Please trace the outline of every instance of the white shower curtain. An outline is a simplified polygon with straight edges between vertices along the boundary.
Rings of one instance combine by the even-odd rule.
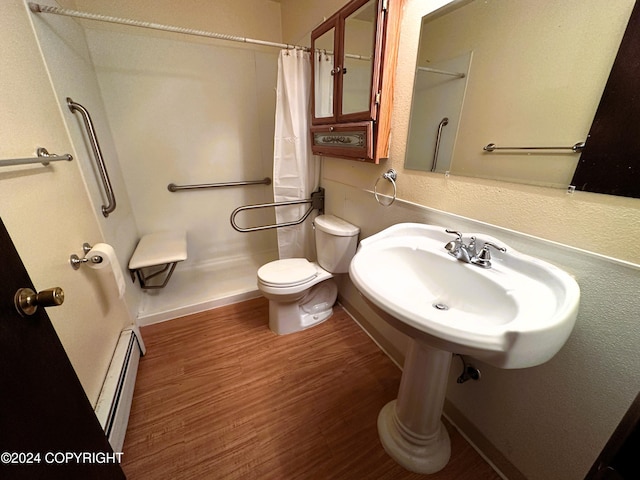
[[[277,99],[275,120],[273,185],[275,202],[310,198],[310,194],[319,186],[320,168],[319,159],[311,154],[310,123],[310,98],[311,76],[310,53],[297,50],[282,50],[278,60]],[[312,259],[315,254],[311,216],[305,222],[299,225],[277,229],[279,258],[305,257]],[[276,222],[280,223],[298,220],[311,205],[303,204],[298,206],[284,206],[276,207]]]

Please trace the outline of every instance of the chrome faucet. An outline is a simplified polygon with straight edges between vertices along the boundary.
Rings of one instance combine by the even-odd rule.
[[[448,253],[460,261],[476,265],[485,268],[491,268],[491,257],[490,248],[494,248],[502,252],[506,252],[506,248],[500,247],[490,242],[486,242],[478,254],[476,243],[476,238],[471,236],[468,244],[464,243],[461,232],[445,229],[447,233],[455,234],[457,238],[447,243],[444,248],[448,251]]]
[[[449,242],[445,245],[445,249],[453,256],[457,259],[465,263],[471,263],[472,259],[477,256],[475,237],[471,237],[468,245],[463,242],[462,234],[459,232],[446,229],[445,232],[457,235],[456,239]]]

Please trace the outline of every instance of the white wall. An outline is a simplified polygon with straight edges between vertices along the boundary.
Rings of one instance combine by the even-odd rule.
[[[275,93],[276,50],[263,53],[235,47],[195,43],[173,38],[152,38],[136,32],[119,33],[89,29],[87,33],[110,122],[119,151],[127,188],[130,193],[136,218],[142,234],[165,229],[181,228],[187,230],[189,241],[189,258],[185,266],[275,248],[275,231],[241,234],[232,230],[228,218],[233,209],[242,205],[272,201],[272,187],[263,185],[170,193],[167,189],[169,182],[182,185],[261,179],[272,176]],[[261,216],[265,223],[270,223],[273,212],[268,210]]]
[[[116,285],[101,273],[84,268],[76,272],[69,266],[69,255],[82,253],[82,243],[103,241],[100,225],[83,182],[83,174],[80,169],[82,155],[75,151],[64,124],[62,112],[53,89],[30,22],[31,15],[21,0],[9,0],[3,3],[0,25],[3,48],[3,60],[0,65],[0,159],[33,156],[37,147],[42,146],[55,153],[71,153],[75,159],[70,162],[57,162],[49,167],[35,166],[0,168],[0,214],[36,287],[42,289],[59,285],[65,292],[65,302],[61,306],[48,309],[49,315],[90,401],[95,404],[115,346],[120,330],[131,321],[125,304],[117,299]]]

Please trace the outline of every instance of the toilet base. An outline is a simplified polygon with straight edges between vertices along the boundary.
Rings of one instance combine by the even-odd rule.
[[[283,335],[298,332],[316,325],[323,322],[331,317],[333,313],[332,308],[314,314],[306,313],[301,315],[299,311],[299,306],[297,303],[288,305],[271,301],[269,303],[269,326],[270,330],[279,335]],[[283,321],[283,310],[290,310],[294,310],[292,313],[300,320],[296,323]],[[275,314],[273,310],[279,311]]]
[[[276,300],[266,295],[269,300],[269,328],[278,335],[283,335],[298,332],[316,325],[326,320],[332,316],[333,312],[332,308],[337,298],[337,286],[331,278],[314,286],[305,294],[301,295],[302,298],[284,303],[280,297]]]

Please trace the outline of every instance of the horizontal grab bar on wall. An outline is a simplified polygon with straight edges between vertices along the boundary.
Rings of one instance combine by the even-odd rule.
[[[82,116],[89,140],[100,175],[107,200],[107,205],[103,205],[101,209],[104,217],[108,217],[116,208],[116,201],[111,183],[108,174],[99,144],[91,118],[87,109],[80,104],[73,101],[71,98],[67,97],[66,102],[71,112],[79,111]]]
[[[271,185],[271,180],[269,177],[265,177],[263,180],[247,181],[227,182],[204,184],[182,185],[177,185],[171,182],[167,187],[170,192],[175,192],[181,190],[208,189],[211,188],[230,187],[252,185],[261,185],[259,184],[267,185]]]
[[[237,208],[231,213],[230,220],[232,227],[239,232],[250,232],[297,225],[305,221],[313,210],[317,209],[321,214],[324,209],[324,189],[320,188],[312,193],[310,199],[297,200],[277,202],[242,206]],[[307,210],[298,220],[276,224],[251,227],[241,227],[237,225],[235,218],[239,212],[256,209],[293,205],[298,205],[301,204],[312,204]]]
[[[458,78],[465,78],[467,74],[460,72],[452,72],[444,70],[437,69],[429,67],[422,67],[418,66],[416,70],[431,73],[439,74],[457,77]]]
[[[492,152],[496,150],[571,150],[575,153],[581,153],[585,146],[585,142],[579,142],[571,146],[564,146],[538,147],[534,146],[528,147],[500,147],[492,143],[489,144],[483,147],[483,151]]]
[[[63,161],[70,161],[74,158],[69,154],[62,155],[50,154],[48,152],[45,148],[41,147],[36,150],[37,157],[24,158],[0,160],[0,167],[40,163],[45,166],[49,165],[50,162]]]

